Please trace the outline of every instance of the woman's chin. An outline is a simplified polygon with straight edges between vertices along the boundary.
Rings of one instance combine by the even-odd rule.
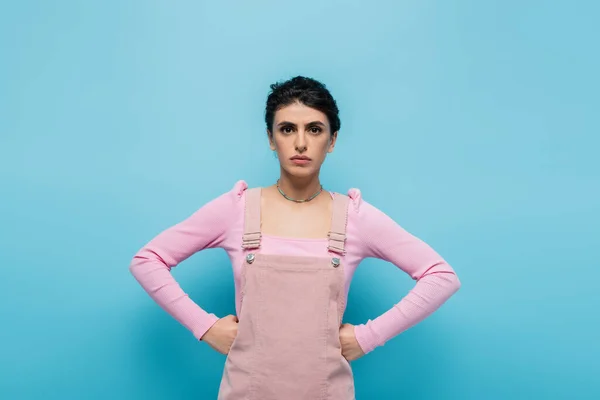
[[[283,169],[285,170],[287,174],[291,175],[291,176],[300,178],[312,176],[318,173],[318,170],[316,170],[312,167],[310,167],[293,165],[291,166],[287,166]]]

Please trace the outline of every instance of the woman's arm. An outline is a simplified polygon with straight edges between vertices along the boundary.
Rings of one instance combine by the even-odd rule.
[[[356,191],[353,197],[356,205],[354,218],[357,218],[357,233],[360,237],[365,257],[375,257],[392,263],[416,280],[416,284],[410,292],[389,310],[375,319],[354,328],[358,343],[366,354],[423,320],[434,312],[460,288],[461,284],[456,274],[450,265],[428,245],[405,230],[384,213],[368,203],[360,199],[360,193]]]
[[[189,298],[171,274],[170,269],[198,251],[209,248],[219,247],[225,239],[230,225],[235,215],[234,208],[237,194],[244,186],[244,182],[238,182],[233,190],[224,194],[204,205],[189,217],[181,222],[165,230],[159,234],[137,252],[130,264],[129,270],[135,278],[152,299],[168,313],[188,329],[199,341],[204,334],[219,318],[213,314],[207,312]]]

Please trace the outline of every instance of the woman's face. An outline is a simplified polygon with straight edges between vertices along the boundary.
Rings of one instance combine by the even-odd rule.
[[[300,103],[294,103],[276,111],[272,127],[273,132],[269,134],[270,148],[277,152],[281,167],[290,174],[296,176],[307,176],[318,173],[328,153],[332,153],[337,137],[337,132],[331,133],[328,118],[324,113]]]

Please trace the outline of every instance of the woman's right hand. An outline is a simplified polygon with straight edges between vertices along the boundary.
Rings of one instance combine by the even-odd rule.
[[[211,328],[202,336],[201,340],[207,343],[214,349],[220,353],[226,355],[228,354],[235,338],[236,338],[238,331],[238,318],[234,315],[229,315],[216,321]]]

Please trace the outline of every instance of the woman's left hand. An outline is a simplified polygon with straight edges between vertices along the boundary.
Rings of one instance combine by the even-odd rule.
[[[341,325],[339,332],[339,336],[341,344],[342,355],[349,361],[355,360],[363,356],[365,354],[360,347],[355,335],[354,329],[354,325],[345,323]]]

